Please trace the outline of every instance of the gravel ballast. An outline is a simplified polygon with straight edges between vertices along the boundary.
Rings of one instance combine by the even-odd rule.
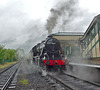
[[[20,69],[18,77],[17,84],[15,90],[56,90],[56,88],[51,86],[50,85],[48,82],[46,82],[45,78],[47,77],[43,76],[40,74],[41,68],[37,66],[32,63],[30,63],[27,61],[23,61],[21,66]]]

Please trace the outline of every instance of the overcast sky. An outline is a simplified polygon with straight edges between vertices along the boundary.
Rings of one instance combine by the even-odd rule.
[[[49,29],[51,33],[55,33],[61,31],[72,31],[77,32],[75,31],[81,32],[85,32],[88,26],[94,17],[100,13],[100,0],[60,0],[0,0],[0,43],[1,45],[5,45],[6,48],[15,48],[13,49],[21,48],[25,50],[25,51],[29,51],[33,46],[44,39],[45,39],[48,34],[48,33]],[[46,22],[49,21],[51,22]],[[47,28],[48,30],[46,30]]]

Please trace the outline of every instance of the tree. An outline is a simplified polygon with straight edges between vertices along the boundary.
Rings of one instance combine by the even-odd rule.
[[[11,49],[4,49],[4,45],[0,45],[0,63],[4,63],[6,61],[21,60],[25,55],[24,50],[19,48],[17,50]]]
[[[12,61],[15,59],[16,50],[12,49],[7,49],[6,48],[5,53],[4,59]]]
[[[0,63],[3,63],[4,56],[5,54],[4,55],[5,50],[3,45],[0,45]]]

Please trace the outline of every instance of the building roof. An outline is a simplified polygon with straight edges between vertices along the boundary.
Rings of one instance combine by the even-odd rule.
[[[100,13],[99,15],[95,16],[87,29],[83,36],[80,40],[82,40],[86,37],[88,33],[96,22],[100,21]]]
[[[57,32],[59,33],[55,33],[48,36],[83,36],[85,34],[82,32]]]

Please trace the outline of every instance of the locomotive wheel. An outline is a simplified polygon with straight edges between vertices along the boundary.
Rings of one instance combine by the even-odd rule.
[[[52,71],[52,66],[48,66],[47,64],[46,69],[48,71]]]
[[[63,66],[60,66],[60,72],[63,72],[65,69],[66,71],[66,69],[65,65],[61,65]]]
[[[61,65],[62,70],[66,70],[66,66],[64,64],[62,67]]]

